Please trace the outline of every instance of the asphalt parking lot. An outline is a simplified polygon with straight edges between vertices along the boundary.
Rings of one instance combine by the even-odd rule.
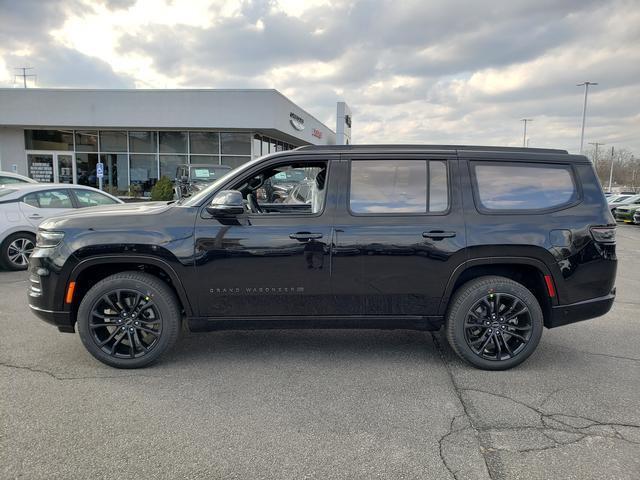
[[[177,347],[156,366],[140,371],[117,371],[96,362],[83,348],[77,335],[62,334],[34,317],[26,306],[27,274],[0,272],[0,478],[107,478],[368,479],[377,478],[484,479],[640,479],[640,227],[624,225],[618,229],[618,297],[613,309],[606,317],[544,332],[538,351],[523,366],[507,372],[483,372],[458,362],[440,334],[406,331],[294,331],[230,332],[184,335]]]

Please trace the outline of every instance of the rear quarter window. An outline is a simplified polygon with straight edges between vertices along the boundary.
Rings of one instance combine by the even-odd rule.
[[[569,205],[578,201],[578,190],[571,165],[542,164],[532,163],[482,162],[470,162],[474,180],[474,194],[477,205],[481,211],[536,211],[558,209]]]

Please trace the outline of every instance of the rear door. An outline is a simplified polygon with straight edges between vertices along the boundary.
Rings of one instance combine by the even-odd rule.
[[[464,261],[465,232],[457,170],[458,166],[455,156],[439,155],[353,155],[344,157],[341,163],[342,192],[336,213],[332,273],[332,284],[336,302],[341,312],[371,316],[436,315],[449,278],[454,269]]]
[[[42,191],[26,194],[19,206],[21,212],[30,224],[36,227],[43,221],[48,218],[60,215],[71,210],[73,206],[72,198],[69,189],[53,189]]]

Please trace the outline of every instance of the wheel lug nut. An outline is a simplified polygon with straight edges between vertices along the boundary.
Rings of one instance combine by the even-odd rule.
[[[121,328],[123,331],[127,329],[125,328],[127,327],[123,326]]]
[[[487,331],[490,333],[492,333],[492,330],[490,329]]]

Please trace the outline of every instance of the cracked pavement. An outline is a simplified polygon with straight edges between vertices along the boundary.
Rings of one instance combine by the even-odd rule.
[[[120,371],[101,365],[86,353],[76,335],[63,334],[32,316],[26,306],[26,273],[0,272],[0,479],[105,478],[130,476],[156,478],[370,479],[375,478],[482,479],[640,479],[640,297],[640,227],[622,225],[618,231],[619,256],[618,299],[608,316],[544,332],[538,351],[522,366],[506,372],[483,372],[459,362],[440,333],[402,331],[304,331],[227,332],[184,335],[175,349],[156,366],[140,371]]]

